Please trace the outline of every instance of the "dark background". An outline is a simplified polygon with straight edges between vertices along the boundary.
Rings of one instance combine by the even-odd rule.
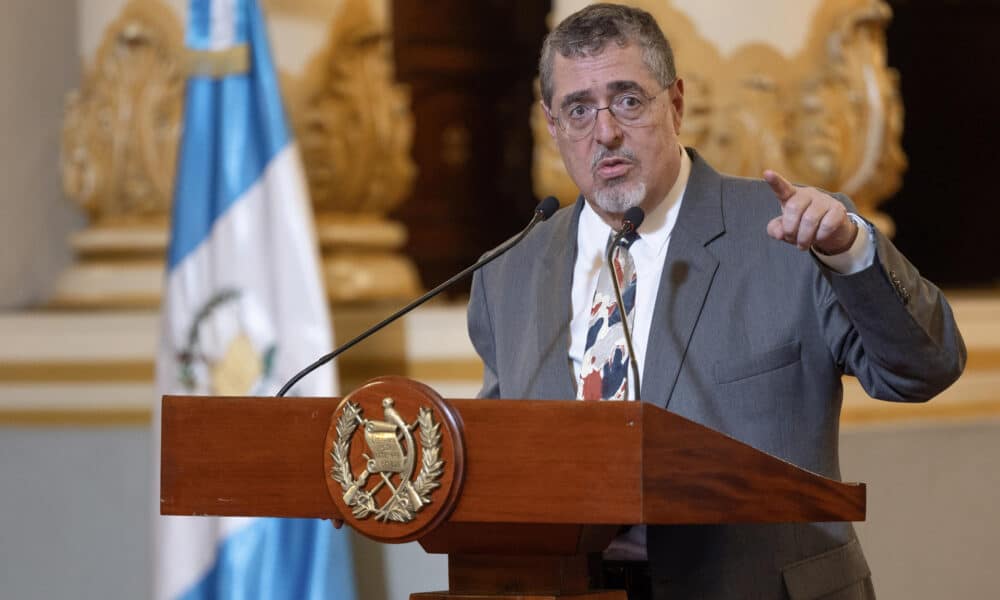
[[[905,120],[902,144],[909,161],[901,190],[881,207],[897,222],[896,244],[928,278],[944,287],[996,287],[1000,282],[1000,264],[997,249],[997,227],[1000,222],[1000,185],[995,178],[1000,176],[1000,96],[1000,66],[1000,3],[996,0],[891,0],[894,17],[887,32],[889,64],[900,71]]]
[[[531,182],[532,139],[528,123],[538,52],[546,31],[550,2],[530,0],[469,2],[462,0],[393,1],[394,44],[397,78],[410,86],[416,123],[414,154],[420,171],[411,197],[393,216],[407,223],[410,235],[407,251],[416,261],[426,288],[438,284],[523,227],[535,203]],[[1000,0],[888,0],[895,14],[887,32],[889,64],[899,71],[905,114],[903,146],[909,162],[901,190],[880,206],[897,222],[896,244],[928,278],[946,288],[992,288],[1000,284],[1000,263],[996,259],[996,228],[1000,218],[996,176],[1000,176],[999,118]],[[458,285],[452,296],[468,292],[468,282]]]
[[[393,0],[392,11],[396,79],[410,86],[416,126],[413,153],[419,170],[412,195],[393,216],[407,224],[410,238],[406,252],[416,260],[425,287],[431,288],[478,259],[479,255],[511,236],[526,224],[535,205],[531,181],[533,142],[529,125],[538,53],[547,29],[545,18],[551,8],[548,0],[469,1],[465,0]],[[452,296],[469,292],[468,281],[453,287]]]

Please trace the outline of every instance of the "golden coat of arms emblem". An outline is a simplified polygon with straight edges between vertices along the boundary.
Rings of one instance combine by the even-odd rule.
[[[362,535],[381,542],[400,543],[420,539],[446,521],[456,508],[464,480],[465,453],[461,422],[453,407],[428,386],[404,377],[384,376],[368,382],[341,399],[330,418],[323,450],[323,480],[335,508],[334,525],[345,522]]]
[[[336,423],[336,439],[330,452],[332,460],[331,476],[343,489],[342,499],[357,520],[373,516],[376,521],[407,523],[413,520],[421,509],[431,502],[432,491],[439,487],[444,465],[441,455],[441,438],[440,425],[434,421],[433,411],[426,407],[419,407],[417,419],[408,424],[397,411],[392,398],[383,398],[382,403],[384,420],[365,419],[360,404],[347,401]],[[352,470],[350,455],[351,445],[360,426],[363,431],[365,468],[356,476]],[[386,487],[390,493],[387,500],[379,504],[376,496]],[[420,436],[419,470],[415,476],[418,452],[414,437],[415,432]]]

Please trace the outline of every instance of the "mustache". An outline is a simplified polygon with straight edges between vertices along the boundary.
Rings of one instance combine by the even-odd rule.
[[[603,148],[599,148],[593,155],[591,163],[591,170],[595,169],[600,161],[609,158],[621,158],[629,161],[638,164],[639,162],[634,152],[626,148],[613,149]]]

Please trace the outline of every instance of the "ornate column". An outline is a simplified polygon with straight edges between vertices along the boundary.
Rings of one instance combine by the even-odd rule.
[[[391,35],[387,24],[375,18],[368,0],[346,0],[338,18],[332,22],[328,45],[313,58],[298,81],[286,81],[284,86],[291,116],[303,157],[323,256],[324,277],[328,295],[333,302],[345,302],[409,298],[417,294],[421,284],[412,260],[399,253],[408,236],[403,224],[385,219],[386,214],[400,205],[411,190],[416,171],[410,152],[414,132],[408,90],[394,82],[391,58]]]
[[[97,309],[152,308],[159,303],[177,147],[180,131],[184,79],[182,26],[173,11],[159,2],[129,2],[118,18],[108,27],[92,67],[86,71],[82,87],[67,98],[61,158],[65,192],[80,205],[91,219],[86,229],[73,235],[71,240],[78,262],[60,276],[51,304],[56,307]]]

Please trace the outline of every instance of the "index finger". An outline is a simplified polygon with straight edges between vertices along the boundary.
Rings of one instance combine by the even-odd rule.
[[[796,193],[796,188],[779,174],[772,170],[765,170],[763,174],[764,178],[780,201],[784,203]]]

